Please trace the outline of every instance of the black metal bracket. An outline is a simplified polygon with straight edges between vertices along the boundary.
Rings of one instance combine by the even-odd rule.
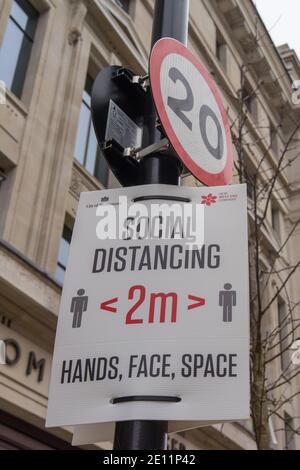
[[[116,404],[128,402],[142,402],[140,401],[147,402],[165,402],[176,403],[181,402],[181,398],[177,396],[165,396],[140,395],[136,396],[127,396],[115,398],[110,400],[111,404]]]
[[[123,87],[130,86],[134,85],[139,91],[145,94],[148,90],[149,86],[148,81],[148,76],[142,77],[134,74],[131,70],[121,67],[120,66],[112,75],[112,80],[116,82],[119,86]]]
[[[152,195],[150,196],[143,196],[137,197],[132,200],[134,203],[139,202],[147,201],[152,200],[163,200],[181,202],[186,203],[190,203],[192,199],[188,198],[176,196],[158,195]]]
[[[138,181],[139,165],[138,163],[133,157],[124,155],[124,148],[120,145],[113,139],[108,141],[104,141],[101,146],[102,151],[103,150],[107,160],[112,168],[117,179],[122,182],[126,179],[126,185],[131,186],[135,186],[137,179]]]

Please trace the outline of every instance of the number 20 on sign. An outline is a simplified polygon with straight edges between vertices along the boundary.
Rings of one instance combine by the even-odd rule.
[[[209,186],[216,186],[229,184],[232,176],[233,155],[230,129],[225,109],[219,92],[209,73],[194,55],[181,43],[173,39],[163,38],[155,44],[150,57],[150,81],[153,97],[159,117],[165,133],[180,159],[198,180]]]

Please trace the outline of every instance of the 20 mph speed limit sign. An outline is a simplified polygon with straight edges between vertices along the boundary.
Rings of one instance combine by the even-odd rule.
[[[211,186],[227,185],[230,181],[232,174],[233,156],[230,130],[227,117],[220,94],[214,82],[207,71],[203,66],[184,45],[174,39],[163,38],[155,44],[150,57],[150,81],[155,104],[161,123],[172,146],[187,168],[193,173],[196,178],[205,184]]]

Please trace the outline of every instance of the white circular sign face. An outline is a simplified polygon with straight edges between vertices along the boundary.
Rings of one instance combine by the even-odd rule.
[[[215,84],[205,69],[183,44],[173,39],[165,38],[157,42],[152,51],[150,61],[150,78],[153,96],[158,114],[167,136],[178,155],[186,166],[199,180],[208,185],[221,185],[229,183],[232,175],[232,166],[233,162],[231,136],[226,113],[219,93]]]

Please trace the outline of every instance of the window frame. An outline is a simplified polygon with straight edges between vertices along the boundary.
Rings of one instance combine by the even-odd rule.
[[[216,35],[216,56],[218,60],[218,61],[224,69],[226,72],[227,70],[227,55],[228,47],[226,42],[223,36],[217,28]]]
[[[280,353],[280,366],[282,371],[285,375],[288,374],[288,370],[290,363],[290,354],[288,349],[286,349],[287,345],[289,341],[289,320],[287,316],[287,307],[286,303],[282,298],[278,298],[277,301],[278,321],[278,325],[279,329],[278,333],[280,344],[279,343]]]
[[[85,99],[85,93],[91,98],[91,92],[93,81],[92,75],[87,71],[86,78],[84,88],[82,94],[81,103],[78,120],[77,129],[74,152],[74,158],[79,165],[80,165],[94,178],[105,188],[107,188],[109,180],[109,167],[106,161],[104,154],[102,153],[97,141],[93,127],[92,119],[91,114],[91,103]],[[86,132],[84,138],[83,149],[83,155],[76,155],[77,147],[78,143],[79,133],[80,120],[83,107],[84,105],[86,109],[89,113],[89,119]],[[96,140],[97,145],[93,172],[89,170],[87,165],[89,156],[89,147],[91,143],[91,138],[93,134]],[[97,172],[96,170],[97,166],[100,167],[102,166],[103,174],[103,178],[100,179],[100,173],[97,177]]]
[[[284,412],[284,424],[285,444],[285,449],[288,450],[296,450],[295,436],[293,433],[294,425],[293,421],[295,420],[286,412]]]
[[[10,7],[6,25],[0,46],[0,52],[2,48],[9,28],[12,25],[21,33],[22,37],[19,49],[13,71],[10,85],[6,84],[8,90],[19,99],[22,99],[25,84],[34,44],[35,37],[37,32],[40,15],[40,11],[28,0],[13,0]],[[20,22],[17,17],[14,16],[13,9],[15,3],[19,7],[26,16],[26,23],[24,27]]]
[[[276,237],[278,242],[282,241],[281,240],[281,213],[280,209],[275,200],[273,200],[271,206],[271,224],[273,232]]]
[[[278,160],[279,149],[278,146],[278,131],[271,121],[270,120],[269,130],[270,148]]]
[[[70,248],[72,237],[72,233],[73,231],[68,224],[64,223],[62,234],[60,238],[56,265],[55,274],[55,280],[61,284],[63,283],[63,279],[62,281],[58,278],[57,271],[59,269],[63,271],[64,271],[64,275],[65,275],[67,264],[65,265],[60,261],[59,257],[62,240],[64,240],[68,242],[69,248]]]
[[[126,2],[126,6],[122,4],[124,0],[114,0],[114,3],[120,8],[127,14],[130,15],[131,7],[131,0],[125,0]]]

